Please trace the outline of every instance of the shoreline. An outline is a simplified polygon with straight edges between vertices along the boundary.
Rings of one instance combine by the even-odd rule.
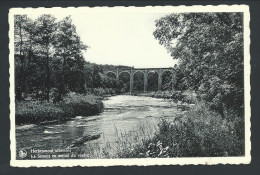
[[[91,95],[77,95],[73,95],[65,98],[64,101],[55,104],[51,102],[35,101],[26,101],[16,102],[15,124],[18,126],[26,124],[42,124],[55,122],[66,121],[70,119],[78,116],[82,116],[86,117],[98,114],[103,111],[104,107],[102,101],[103,97]]]
[[[43,124],[57,122],[66,121],[70,119],[74,118],[78,116],[82,116],[86,117],[98,114],[102,112],[104,108],[102,100],[106,100],[110,97],[121,95],[127,95],[148,97],[164,99],[170,99],[183,102],[190,104],[194,101],[186,97],[182,92],[178,91],[161,91],[159,92],[134,93],[132,94],[128,93],[120,94],[111,94],[93,95],[71,94],[67,96],[69,97],[64,98],[64,101],[55,104],[51,102],[38,101],[34,101],[30,100],[26,101],[16,102],[16,112],[15,117],[16,125],[33,124]]]
[[[194,104],[196,100],[197,94],[193,91],[160,91],[155,91],[151,92],[135,93],[131,94],[134,96],[139,96],[150,97],[164,99],[171,99],[177,102],[179,101],[183,103]]]

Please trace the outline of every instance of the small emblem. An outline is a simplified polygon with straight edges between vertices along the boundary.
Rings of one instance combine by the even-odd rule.
[[[19,157],[21,158],[25,158],[27,155],[27,151],[25,150],[20,150],[19,153]]]

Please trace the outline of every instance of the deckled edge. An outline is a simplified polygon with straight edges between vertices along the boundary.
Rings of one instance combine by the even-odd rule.
[[[9,9],[8,22],[9,20],[9,80],[10,86],[9,90],[10,100],[10,127],[11,125],[10,134],[10,146],[11,156],[10,165],[14,167],[71,167],[76,166],[89,167],[104,166],[102,167],[113,166],[146,166],[169,165],[200,165],[233,164],[237,165],[242,164],[249,164],[251,161],[251,110],[250,106],[251,98],[250,94],[251,90],[250,79],[251,70],[250,63],[250,22],[250,14],[248,5],[215,5],[217,6],[209,5],[201,5],[187,6],[182,5],[178,6],[150,6],[140,7],[130,6],[126,7],[122,6],[108,7],[69,7],[65,8],[59,7],[46,8],[42,7],[36,8],[13,8]],[[14,50],[13,46],[14,40],[14,20],[13,16],[17,11],[25,13],[26,11],[43,10],[48,14],[52,11],[79,10],[77,9],[84,9],[91,10],[95,9],[99,12],[106,8],[105,12],[114,13],[111,9],[117,11],[117,13],[124,12],[128,8],[142,9],[142,12],[160,13],[187,12],[244,12],[244,82],[245,104],[245,156],[241,157],[214,157],[192,158],[165,158],[121,159],[81,159],[59,160],[16,160],[16,150],[15,127],[15,100],[14,93],[15,95],[14,86]],[[174,9],[174,11],[169,12],[164,9]],[[132,9],[130,13],[136,13]],[[210,7],[214,9],[209,11]]]

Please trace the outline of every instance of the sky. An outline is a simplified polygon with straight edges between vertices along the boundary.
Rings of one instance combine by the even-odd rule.
[[[84,54],[86,61],[99,64],[105,64],[120,65],[133,66],[136,68],[152,68],[173,67],[176,62],[162,45],[154,38],[153,33],[155,30],[155,20],[167,15],[162,13],[123,13],[119,14],[109,13],[100,13],[80,14],[71,14],[72,21],[76,28],[77,32],[81,38],[82,42],[89,47]],[[64,15],[56,15],[54,16],[59,20],[66,16]],[[38,16],[32,15],[27,15],[34,19]]]

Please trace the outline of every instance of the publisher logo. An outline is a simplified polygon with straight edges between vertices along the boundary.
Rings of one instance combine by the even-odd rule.
[[[20,150],[19,153],[19,157],[21,158],[25,158],[27,155],[27,151],[25,150]]]

